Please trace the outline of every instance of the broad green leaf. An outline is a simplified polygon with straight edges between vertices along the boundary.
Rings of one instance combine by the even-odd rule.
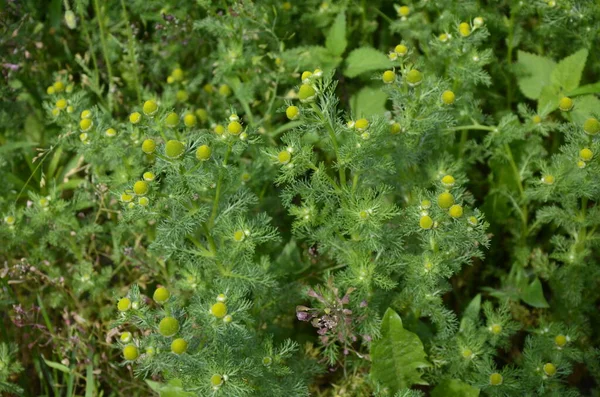
[[[562,88],[562,90],[567,92],[576,89],[579,85],[582,73],[587,59],[588,53],[588,49],[582,49],[560,61],[557,66],[552,72],[551,81]]]
[[[431,392],[431,397],[478,397],[480,393],[480,389],[475,388],[464,382],[460,380],[454,379],[447,379],[438,384]]]
[[[460,325],[460,330],[463,330],[465,326],[465,322],[470,319],[475,321],[478,318],[481,306],[481,294],[477,294],[471,301],[466,308],[463,313]]]
[[[538,99],[543,88],[550,83],[551,74],[556,66],[556,64],[553,60],[533,54],[522,51],[518,51],[518,60],[517,64],[522,70],[525,75],[521,77],[518,77],[518,85],[524,95],[530,99]]]
[[[4,154],[5,153],[10,153],[22,148],[28,148],[33,147],[38,145],[38,143],[34,142],[19,141],[15,142],[12,142],[4,144],[0,147],[0,155]]]
[[[566,96],[573,97],[581,95],[592,94],[600,93],[600,82],[595,83],[582,86],[581,86],[571,91],[567,92]]]
[[[43,358],[45,363],[50,367],[54,369],[58,370],[65,373],[70,373],[72,372],[70,368],[60,363],[51,361],[44,358]]]
[[[554,85],[546,85],[542,90],[538,102],[537,113],[543,117],[547,115],[553,111],[558,108],[558,104],[561,98],[559,87]]]
[[[463,314],[463,317],[477,318],[479,315],[480,310],[481,306],[481,294],[477,294],[471,301],[466,308]]]
[[[324,47],[315,47],[312,55],[314,58],[315,68],[320,68],[325,71],[329,71],[336,68],[341,62],[342,58],[333,54],[327,49]]]
[[[180,379],[173,379],[168,382],[168,384],[164,384],[150,380],[146,380],[146,382],[152,390],[158,393],[160,397],[192,397],[196,395],[190,392],[186,392],[183,390],[182,383]]]
[[[392,397],[425,397],[424,391],[408,389],[404,389],[399,391]]]
[[[326,47],[331,54],[335,56],[341,56],[344,52],[347,46],[346,31],[346,20],[345,11],[341,11],[337,16],[333,24],[330,29],[328,34],[326,38]]]
[[[347,77],[355,77],[363,73],[386,69],[390,67],[391,65],[390,61],[387,56],[371,47],[362,47],[352,51],[348,56],[346,69],[344,73]]]
[[[537,276],[534,281],[522,291],[520,296],[523,301],[531,306],[538,308],[548,308],[549,306],[544,296],[543,291],[542,284]]]
[[[431,366],[426,359],[426,355],[421,341],[417,335],[403,328],[402,319],[393,309],[388,308],[384,314],[381,326],[381,338],[372,343],[371,352],[372,363],[371,372],[373,379],[389,389],[391,395],[404,388],[408,388],[415,384],[427,385],[427,382],[422,379],[420,369]]]
[[[93,370],[93,366],[94,365],[90,364],[86,367],[86,386],[85,397],[93,397],[95,392],[95,384]]]
[[[352,112],[355,118],[363,117],[367,117],[375,115],[381,115],[386,111],[385,104],[387,100],[387,94],[380,89],[373,87],[364,87],[351,98],[351,104]]]
[[[594,95],[587,95],[583,96],[574,98],[574,107],[571,113],[572,120],[577,124],[582,125],[588,118],[593,117],[600,117],[600,100]]]

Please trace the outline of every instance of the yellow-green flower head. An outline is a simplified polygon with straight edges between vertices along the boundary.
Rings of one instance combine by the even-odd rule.
[[[214,387],[212,388],[217,388],[223,384],[223,378],[222,376],[218,374],[213,374],[210,379],[210,384]]]
[[[406,78],[407,83],[411,86],[415,86],[420,85],[423,79],[422,73],[420,71],[416,69],[412,69],[407,73]]]
[[[136,195],[142,196],[147,194],[149,190],[149,186],[147,182],[145,181],[136,181],[133,187],[133,190]]]
[[[406,55],[408,51],[408,50],[407,46],[403,44],[400,44],[395,47],[394,51],[397,55],[402,56]]]
[[[596,135],[599,131],[600,133],[600,121],[599,121],[595,118],[588,118],[584,123],[583,128],[586,133],[590,135]]]
[[[171,346],[171,351],[179,356],[187,351],[188,343],[185,339],[181,338],[177,338],[172,341]]]
[[[455,178],[451,175],[445,175],[441,180],[442,185],[446,187],[451,187],[455,185]]]
[[[184,77],[184,73],[182,69],[180,68],[176,68],[172,71],[171,76],[173,79],[173,81],[182,81]]]
[[[163,336],[168,337],[174,336],[178,332],[180,328],[179,321],[173,317],[168,316],[168,317],[163,318],[160,322],[158,326],[159,333]]]
[[[422,229],[426,229],[427,230],[432,228],[434,223],[432,218],[430,216],[426,215],[420,218],[420,220],[419,224]]]
[[[294,120],[298,118],[300,112],[298,107],[296,106],[289,106],[286,110],[286,115],[289,120]]]
[[[388,70],[383,73],[382,78],[383,82],[387,84],[390,84],[394,82],[396,77],[395,73],[391,70]]]
[[[62,98],[60,99],[58,99],[55,104],[56,108],[62,110],[66,108],[68,104],[66,99]]]
[[[367,119],[363,118],[356,120],[354,127],[359,131],[363,131],[367,129],[369,126],[369,122]]]
[[[552,363],[547,363],[543,365],[543,370],[546,375],[550,377],[550,376],[554,376],[556,374],[557,370],[556,366]]]
[[[65,90],[65,86],[63,82],[61,81],[56,81],[53,85],[53,87],[56,93],[59,93]]]
[[[278,153],[278,160],[280,164],[288,164],[291,160],[291,154],[289,151],[285,150]]]
[[[439,195],[437,200],[440,207],[444,209],[450,208],[454,203],[454,198],[452,194],[448,192],[445,192]]]
[[[135,112],[130,114],[129,119],[132,124],[138,124],[141,120],[142,116],[139,112]]]
[[[455,96],[454,92],[450,91],[451,90],[447,90],[443,92],[441,96],[441,99],[444,104],[449,105],[453,104],[455,101]]]
[[[178,90],[176,94],[176,98],[178,102],[183,102],[187,101],[189,97],[188,94],[185,90]]]
[[[226,131],[224,126],[219,124],[215,126],[213,130],[217,135],[223,135],[225,132]]]
[[[490,385],[494,386],[498,386],[502,384],[503,382],[503,378],[501,374],[496,372],[497,373],[492,373],[489,377],[489,381]]]
[[[449,213],[451,217],[456,218],[460,218],[463,214],[463,210],[462,206],[456,204],[452,206],[451,206],[449,210]]]
[[[301,102],[309,102],[313,101],[316,95],[316,91],[315,90],[312,86],[307,84],[304,84],[300,86],[298,93],[298,98],[299,98]]]
[[[122,312],[128,311],[131,307],[131,301],[129,298],[125,297],[119,300],[117,306],[118,310]]]
[[[559,104],[559,109],[562,111],[570,111],[573,107],[573,101],[571,98],[567,97],[564,97],[560,99]]]
[[[156,146],[156,144],[154,140],[150,139],[147,139],[143,141],[142,146],[142,151],[147,154],[151,154],[155,152]]]
[[[128,203],[132,201],[134,197],[132,193],[134,192],[127,192],[121,193],[121,199],[124,203]]]
[[[83,110],[80,115],[80,118],[83,119],[88,119],[92,117],[92,114],[90,110]]]
[[[175,127],[178,125],[179,121],[179,117],[176,112],[171,112],[166,116],[165,121],[165,125],[168,127]]]
[[[233,135],[239,135],[243,129],[241,124],[237,121],[233,121],[231,122],[230,122],[227,128],[229,133]]]
[[[184,117],[183,122],[184,120],[184,125],[189,128],[193,127],[197,124],[197,120],[196,116],[192,113],[187,113]]]
[[[459,26],[458,31],[459,29],[459,32],[462,37],[466,37],[470,35],[471,33],[471,28],[469,24],[465,22],[462,22]]]
[[[219,94],[225,97],[227,97],[231,95],[232,94],[232,90],[231,89],[228,85],[224,84],[219,87]]]
[[[145,115],[150,116],[154,115],[157,112],[158,108],[158,104],[153,100],[147,100],[143,105],[143,111]]]
[[[123,332],[120,337],[120,341],[123,343],[127,343],[131,342],[132,338],[132,336],[131,332]]]
[[[196,154],[196,158],[200,161],[204,161],[208,160],[211,156],[211,148],[207,145],[202,145],[197,149]]]
[[[579,153],[580,159],[587,162],[592,160],[593,156],[593,152],[588,148],[583,148]]]
[[[80,122],[80,129],[85,132],[90,130],[91,129],[93,125],[93,121],[90,119],[82,119]]]
[[[182,142],[175,140],[170,140],[166,143],[165,148],[165,152],[166,156],[172,159],[174,159],[178,158],[182,156],[185,150],[185,146]]]
[[[227,307],[225,303],[221,302],[216,302],[218,303],[213,304],[210,310],[211,314],[216,317],[219,318],[223,318],[227,313]]]
[[[155,290],[155,291],[153,295],[153,300],[158,303],[162,304],[168,301],[170,297],[170,292],[164,287],[160,287]]]
[[[126,346],[123,349],[123,356],[125,360],[132,361],[136,360],[139,356],[139,351],[138,349],[135,345],[131,344]]]
[[[207,122],[209,117],[208,113],[205,109],[201,108],[200,108],[196,110],[195,113],[198,118],[203,123]]]

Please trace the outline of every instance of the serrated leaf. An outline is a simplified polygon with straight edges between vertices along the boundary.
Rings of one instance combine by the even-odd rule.
[[[553,71],[551,77],[551,81],[555,84],[561,87],[563,91],[570,91],[576,89],[579,85],[584,67],[587,59],[588,53],[588,49],[582,49],[560,61],[557,66]]]
[[[480,393],[480,389],[474,387],[460,380],[454,379],[446,379],[437,385],[431,392],[431,397],[478,397]]]
[[[341,56],[344,52],[347,46],[346,31],[346,20],[345,11],[341,11],[337,16],[333,24],[330,29],[326,38],[326,47],[331,54],[335,56]]]
[[[333,54],[327,49],[324,47],[315,47],[313,53],[314,61],[316,62],[316,66],[324,70],[325,71],[329,71],[336,68],[341,62],[342,58]]]
[[[355,118],[363,117],[367,117],[375,115],[381,115],[386,111],[385,104],[387,100],[387,94],[378,88],[372,87],[365,87],[352,97],[350,102],[353,114]]]
[[[393,309],[388,308],[384,314],[381,326],[381,338],[373,342],[371,348],[371,356],[372,360],[371,373],[373,379],[389,389],[392,395],[401,389],[410,387],[415,384],[427,385],[427,382],[422,379],[420,369],[431,366],[426,359],[426,355],[421,341],[417,335],[403,328],[402,319]]]
[[[538,308],[548,308],[549,306],[544,296],[543,292],[543,288],[540,280],[536,277],[534,281],[521,292],[520,298],[526,303],[531,306]]]
[[[581,125],[590,117],[600,117],[600,100],[596,96],[592,95],[587,95],[583,96],[574,98],[574,107],[571,113],[572,119],[574,123]]]
[[[553,111],[558,108],[558,104],[561,98],[560,91],[559,87],[554,85],[546,85],[542,90],[538,102],[537,112],[541,117],[545,116]]]
[[[533,54],[522,51],[518,51],[518,60],[517,64],[523,72],[524,76],[518,78],[518,85],[524,95],[530,99],[537,99],[539,98],[543,88],[550,83],[552,71],[556,68],[556,64],[553,60]]]
[[[371,47],[362,47],[351,51],[346,62],[348,64],[344,73],[347,77],[355,77],[363,73],[386,69],[390,67],[391,65],[390,61],[387,56]]]

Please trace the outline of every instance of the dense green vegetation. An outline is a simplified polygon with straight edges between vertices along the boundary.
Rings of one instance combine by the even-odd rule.
[[[10,0],[0,3],[0,69],[2,73],[0,116],[0,393],[21,396],[329,396],[598,396],[600,376],[600,161],[600,5],[594,0],[479,1],[425,0],[394,4],[386,1],[32,0]]]

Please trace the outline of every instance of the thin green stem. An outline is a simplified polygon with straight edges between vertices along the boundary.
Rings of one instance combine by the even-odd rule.
[[[218,181],[217,183],[215,196],[213,202],[213,206],[211,216],[209,220],[208,225],[209,233],[211,229],[212,231],[217,214],[219,204],[221,189],[224,174],[222,168],[219,173]],[[227,165],[228,159],[231,152],[232,148],[231,144],[230,144],[225,155],[222,166],[224,169]]]
[[[87,25],[85,21],[85,18],[82,11],[83,7],[80,8],[79,16],[81,20],[81,26],[89,48],[95,73],[95,86],[98,87],[99,85],[99,71],[97,59],[95,53],[93,49],[93,44],[91,38],[87,29]]]
[[[128,48],[131,65],[133,69],[133,74],[134,82],[137,96],[138,104],[142,102],[141,88],[139,80],[139,74],[137,61],[135,52],[133,31],[132,30],[128,16],[124,0],[121,0],[122,10],[122,15],[124,20],[127,27],[126,31],[128,39]]]
[[[356,172],[353,177],[352,189],[352,193],[354,193],[357,187],[359,178],[360,172]]]
[[[527,206],[525,202],[525,197],[523,184],[521,179],[521,175],[519,171],[513,156],[510,146],[505,143],[504,147],[512,170],[519,190],[520,196],[522,202],[521,207],[522,229],[522,233],[521,238],[524,239],[528,236],[528,211]]]
[[[578,251],[580,252],[585,248],[585,244],[587,237],[587,230],[585,226],[582,226],[578,233],[578,242],[577,247],[578,245]],[[585,222],[587,209],[588,200],[587,196],[582,198],[581,209],[581,223]]]
[[[335,181],[325,172],[323,172],[323,173],[331,184],[335,191],[339,193],[341,192],[341,189]],[[309,167],[314,171],[317,172],[321,172],[321,171],[315,164],[311,163],[309,163]]]
[[[36,167],[30,175],[17,196],[15,200],[15,204],[18,201],[21,195],[29,183],[43,163],[49,154],[53,151],[54,147],[51,147],[44,155],[39,161],[38,165]]]
[[[511,13],[509,21],[509,25],[508,29],[509,29],[507,41],[507,62],[509,69],[512,63],[513,53],[514,28],[514,24],[515,12],[511,9]],[[507,74],[507,109],[511,107],[513,92],[513,87],[510,74]]]
[[[212,235],[206,224],[203,224],[203,229],[205,232],[206,237],[209,245],[210,252],[211,252],[216,255],[217,249],[213,236],[212,238]]]
[[[103,54],[107,69],[108,77],[108,89],[109,107],[112,111],[111,88],[113,82],[112,67],[108,55],[108,47],[106,41],[106,32],[98,0],[94,0],[94,6],[99,27],[100,32],[100,36]]]
[[[334,151],[338,165],[340,160],[338,143],[336,137],[334,126],[333,126],[329,117],[326,117],[316,104],[312,103],[312,108],[317,114],[323,123],[326,125],[328,132]],[[341,186],[346,186],[346,179],[345,170],[342,166],[339,169],[339,174],[340,182]]]
[[[378,14],[385,20],[390,24],[393,24],[394,22],[393,20],[384,13],[379,10],[380,9],[374,8],[372,9]]]
[[[469,125],[453,127],[448,128],[444,131],[449,131],[447,132],[454,131],[473,130],[494,131],[495,131],[497,127],[495,126],[488,126],[476,124],[472,124],[474,125]]]

